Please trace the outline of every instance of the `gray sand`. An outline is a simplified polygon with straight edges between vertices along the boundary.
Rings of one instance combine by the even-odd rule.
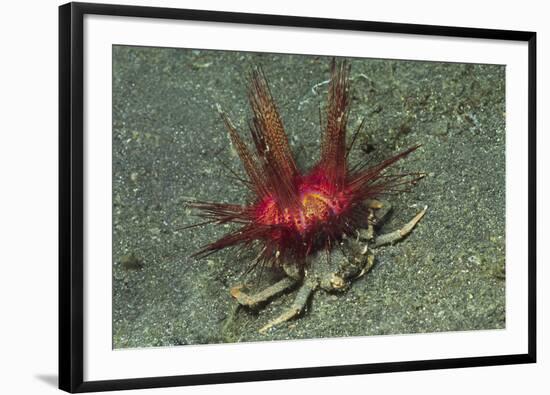
[[[246,76],[253,64],[260,64],[265,71],[299,164],[306,169],[318,158],[320,134],[318,116],[319,101],[325,102],[327,84],[311,89],[328,78],[329,59],[320,57],[288,56],[173,49],[114,47],[113,106],[113,315],[115,348],[287,339],[457,331],[505,328],[505,68],[497,65],[476,65],[357,59],[352,61],[352,105],[350,131],[366,116],[366,128],[359,137],[350,162],[368,154],[374,162],[420,142],[423,146],[393,168],[398,172],[422,171],[429,174],[409,193],[386,197],[395,210],[381,231],[395,230],[411,218],[424,205],[430,206],[427,214],[410,236],[398,244],[377,249],[374,270],[355,282],[346,293],[333,295],[318,291],[313,297],[305,315],[261,336],[257,330],[290,306],[296,291],[281,296],[256,313],[242,308],[236,311],[228,290],[240,281],[254,254],[239,257],[230,249],[197,261],[189,256],[203,245],[224,235],[231,227],[208,226],[184,230],[177,229],[199,221],[184,202],[190,199],[244,203],[249,196],[244,186],[230,179],[222,162],[241,174],[242,169],[214,106],[218,102],[246,137],[250,112],[246,98]],[[253,284],[258,287],[273,282],[278,274],[265,270]]]

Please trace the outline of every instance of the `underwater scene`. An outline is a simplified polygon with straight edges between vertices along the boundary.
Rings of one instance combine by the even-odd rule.
[[[505,66],[491,65],[297,55],[115,45],[113,49],[113,170],[113,348],[129,348],[281,340],[505,329]]]

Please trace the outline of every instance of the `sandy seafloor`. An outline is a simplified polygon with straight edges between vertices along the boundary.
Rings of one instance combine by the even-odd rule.
[[[328,58],[248,53],[130,47],[113,47],[113,345],[117,348],[349,336],[380,335],[505,328],[505,70],[503,66],[358,59],[352,61],[352,98],[349,134],[366,116],[366,128],[359,137],[350,162],[368,155],[374,162],[417,143],[423,146],[393,168],[395,172],[423,171],[429,175],[409,193],[386,197],[395,210],[380,232],[395,230],[411,218],[425,204],[429,211],[409,237],[398,244],[377,249],[375,267],[343,294],[315,293],[304,315],[262,335],[257,330],[290,306],[297,291],[284,294],[257,312],[241,309],[236,311],[228,289],[240,282],[252,256],[238,258],[232,250],[223,251],[200,261],[189,257],[199,247],[218,238],[230,228],[212,225],[183,231],[177,228],[199,221],[185,203],[189,199],[243,203],[249,198],[245,187],[229,178],[222,162],[242,173],[242,168],[214,106],[218,102],[247,138],[250,113],[246,97],[247,73],[255,63],[263,67],[300,166],[307,169],[318,157],[320,135],[318,105],[325,102],[327,85],[311,88],[329,78]],[[277,279],[277,273],[266,272],[251,284],[259,288]]]

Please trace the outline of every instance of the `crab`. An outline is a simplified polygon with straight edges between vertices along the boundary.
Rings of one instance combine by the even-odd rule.
[[[259,309],[271,300],[285,292],[298,287],[295,299],[290,307],[277,317],[269,321],[266,325],[259,329],[260,333],[265,334],[273,328],[301,315],[304,311],[312,294],[318,290],[334,293],[346,291],[354,281],[358,279],[371,270],[375,262],[373,250],[378,247],[400,241],[408,235],[427,212],[427,205],[401,228],[390,233],[379,235],[375,235],[375,228],[381,224],[391,210],[391,204],[374,199],[366,202],[368,216],[365,228],[358,229],[356,238],[344,237],[338,245],[329,252],[319,251],[311,256],[307,265],[303,268],[291,262],[281,262],[280,266],[285,276],[277,282],[258,292],[252,294],[247,293],[246,286],[242,284],[237,285],[231,288],[230,293],[240,306],[255,310]]]

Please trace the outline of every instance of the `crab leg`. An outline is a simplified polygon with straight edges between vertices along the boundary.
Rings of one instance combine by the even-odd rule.
[[[289,277],[285,277],[276,283],[253,295],[249,295],[242,291],[243,285],[238,285],[230,289],[231,296],[236,299],[239,304],[250,308],[254,308],[270,299],[280,293],[281,293],[295,285],[297,281]]]
[[[368,241],[372,241],[374,237],[374,226],[384,220],[389,213],[392,209],[392,207],[389,203],[376,200],[370,200],[366,202],[369,209],[368,221],[366,230],[362,228],[357,230],[359,238]]]
[[[353,280],[355,280],[361,277],[366,273],[370,271],[374,265],[374,255],[371,253],[367,255],[367,256],[365,265],[361,271]],[[363,252],[362,250],[362,255],[363,255],[367,254],[368,250],[368,246],[365,246]]]
[[[395,242],[400,240],[409,234],[415,226],[422,218],[425,214],[427,210],[427,206],[425,206],[423,210],[418,213],[415,217],[401,228],[393,232],[378,236],[374,239],[373,247],[376,247]]]
[[[310,296],[317,287],[318,286],[317,282],[306,280],[299,290],[297,295],[291,307],[284,312],[278,317],[272,320],[267,324],[258,331],[263,334],[275,326],[285,322],[297,316],[302,312],[305,307]]]

